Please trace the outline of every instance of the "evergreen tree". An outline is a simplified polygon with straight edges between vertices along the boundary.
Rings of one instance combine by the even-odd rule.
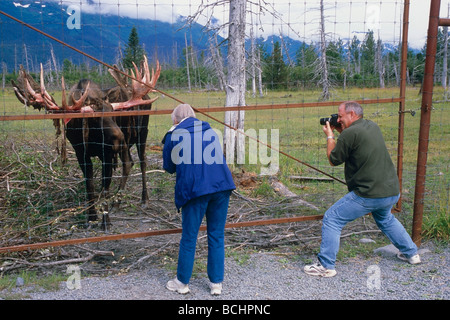
[[[336,83],[342,83],[346,72],[345,68],[344,51],[343,43],[341,39],[336,42],[329,42],[326,52],[328,64],[329,72],[329,77]]]
[[[315,87],[313,81],[315,78],[315,70],[318,60],[318,56],[315,50],[314,44],[312,43],[309,45],[303,42],[299,48],[296,53],[296,65],[294,70],[293,75],[294,80],[299,81],[302,87]]]
[[[361,41],[357,38],[356,34],[351,41],[349,46],[350,56],[350,61],[353,65],[353,73],[360,73],[359,62],[360,64],[360,49]]]
[[[369,30],[362,44],[361,53],[361,57],[362,61],[361,66],[361,73],[365,81],[364,85],[370,87],[376,85],[376,81],[378,80],[376,76],[376,63],[375,65],[376,57],[376,43],[373,31]]]
[[[283,60],[280,43],[278,41],[274,43],[274,47],[271,55],[266,57],[266,66],[264,70],[263,78],[268,84],[269,88],[276,89],[285,88],[287,83],[288,75],[288,70],[286,65]]]
[[[138,67],[143,57],[144,53],[145,55],[145,51],[143,48],[139,43],[139,39],[138,35],[137,30],[134,26],[131,31],[129,36],[128,43],[126,46],[125,50],[125,54],[122,62],[124,68],[133,68],[133,66],[132,62],[134,62]]]

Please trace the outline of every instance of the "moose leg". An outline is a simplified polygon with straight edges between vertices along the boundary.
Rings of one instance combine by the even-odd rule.
[[[75,149],[79,164],[84,176],[86,188],[87,200],[88,198],[87,204],[88,208],[87,219],[88,222],[97,221],[97,212],[95,208],[95,190],[93,178],[93,165],[90,157],[85,157],[85,152],[83,147],[80,151],[79,148]]]
[[[103,210],[102,215],[102,222],[101,226],[103,230],[107,230],[111,224],[109,217],[109,209],[107,201],[108,201],[109,192],[112,179],[113,159],[114,154],[110,151],[104,151],[106,156],[101,159],[102,163],[102,195],[103,199],[102,210]]]
[[[113,206],[116,210],[119,207],[121,199],[121,192],[125,189],[127,180],[132,168],[132,161],[128,146],[122,136],[122,138],[114,145],[118,146],[114,148],[114,152],[119,154],[122,164],[122,175],[119,186],[119,190],[117,198],[114,202]]]
[[[92,163],[85,165],[86,169],[85,182],[86,180],[86,189],[88,200],[88,222],[91,221],[97,221],[97,212],[95,206],[95,200],[96,202],[95,194],[95,190],[93,176],[93,170]],[[91,162],[90,159],[89,162]]]
[[[119,155],[122,162],[122,176],[120,184],[120,190],[124,190],[125,189],[127,180],[130,173],[131,172],[132,164],[131,156],[129,152],[129,149],[125,143],[122,147]]]
[[[147,165],[146,161],[146,157],[145,153],[148,130],[146,127],[142,127],[141,130],[138,140],[136,144],[137,149],[139,158],[141,172],[142,178],[142,193],[141,202],[143,207],[147,207],[149,198],[147,189],[146,166]]]

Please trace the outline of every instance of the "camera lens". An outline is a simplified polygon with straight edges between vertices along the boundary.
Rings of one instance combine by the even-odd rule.
[[[330,118],[321,118],[320,121],[321,126],[322,125],[326,125],[327,120],[329,122],[330,122]]]
[[[339,127],[340,127],[340,123],[338,123],[338,114],[332,114],[331,117],[325,118],[321,118],[320,120],[320,124],[322,125],[326,125],[327,120],[330,124],[330,126]]]

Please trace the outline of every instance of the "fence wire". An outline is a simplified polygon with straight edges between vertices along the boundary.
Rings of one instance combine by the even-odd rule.
[[[325,145],[319,119],[337,112],[336,102],[348,100],[375,101],[364,105],[365,117],[379,123],[393,160],[397,164],[399,112],[398,101],[385,102],[399,97],[403,9],[404,1],[323,1],[323,7],[316,1],[260,1],[248,5],[247,35],[254,35],[247,43],[247,81],[246,104],[255,108],[245,112],[245,130],[260,136],[279,131],[279,150],[343,180],[343,167],[329,167],[325,154]],[[0,2],[1,10],[107,63],[123,68],[135,48],[144,51],[153,67],[158,59],[162,66],[162,73],[157,86],[163,92],[152,106],[146,155],[150,200],[146,207],[140,204],[141,180],[136,149],[132,149],[134,166],[121,202],[121,209],[112,215],[111,235],[179,228],[182,221],[173,204],[174,177],[162,171],[161,139],[171,126],[169,113],[178,103],[171,96],[206,111],[225,106],[225,96],[217,64],[221,61],[226,68],[228,7],[222,3],[207,2],[201,16],[195,17],[200,7],[196,1],[99,1]],[[67,165],[60,162],[62,136],[56,137],[53,121],[45,120],[0,121],[0,190],[0,209],[1,247],[33,243],[93,237],[99,229],[85,228],[86,200],[84,180],[73,150],[69,145]],[[246,140],[245,164],[230,164],[238,188],[233,197],[229,218],[230,223],[255,220],[320,215],[346,192],[346,187],[287,157],[279,156],[279,170],[272,176],[261,175],[268,162],[248,163],[251,140]],[[40,115],[44,113],[25,106],[17,100],[9,81],[17,80],[20,64],[38,81],[39,65],[43,63],[46,86],[57,102],[61,101],[61,76],[65,78],[68,89],[82,78],[89,78],[105,89],[116,85],[106,67],[4,16],[0,16],[0,58],[2,65],[1,116]],[[406,105],[404,132],[403,184],[401,221],[410,229],[413,201],[419,120],[420,92],[423,75],[424,56],[422,43],[408,50]],[[447,215],[449,198],[448,151],[449,139],[447,90],[445,86],[436,90],[431,132],[425,215]],[[444,51],[441,45],[436,69],[438,84],[443,80]],[[223,125],[200,113],[198,117],[223,133]],[[291,107],[296,104],[315,103],[325,98],[330,106],[310,107]],[[101,184],[101,163],[94,161],[97,193]],[[113,175],[113,191],[117,188],[121,172],[119,168]],[[132,30],[137,34],[140,46],[132,47]],[[269,158],[271,151],[260,144],[259,149]],[[222,121],[224,111],[210,113]],[[95,205],[100,209],[104,200],[99,198]],[[264,243],[279,243],[272,238]]]

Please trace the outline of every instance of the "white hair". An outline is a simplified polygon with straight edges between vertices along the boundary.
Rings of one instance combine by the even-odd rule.
[[[184,119],[190,117],[195,117],[195,113],[191,106],[188,104],[179,104],[173,111],[171,115],[171,116],[173,123],[178,123],[182,121]]]
[[[348,113],[352,111],[354,111],[357,116],[361,118],[363,117],[363,110],[362,106],[358,103],[354,101],[349,101],[344,103],[345,108],[345,112]]]

